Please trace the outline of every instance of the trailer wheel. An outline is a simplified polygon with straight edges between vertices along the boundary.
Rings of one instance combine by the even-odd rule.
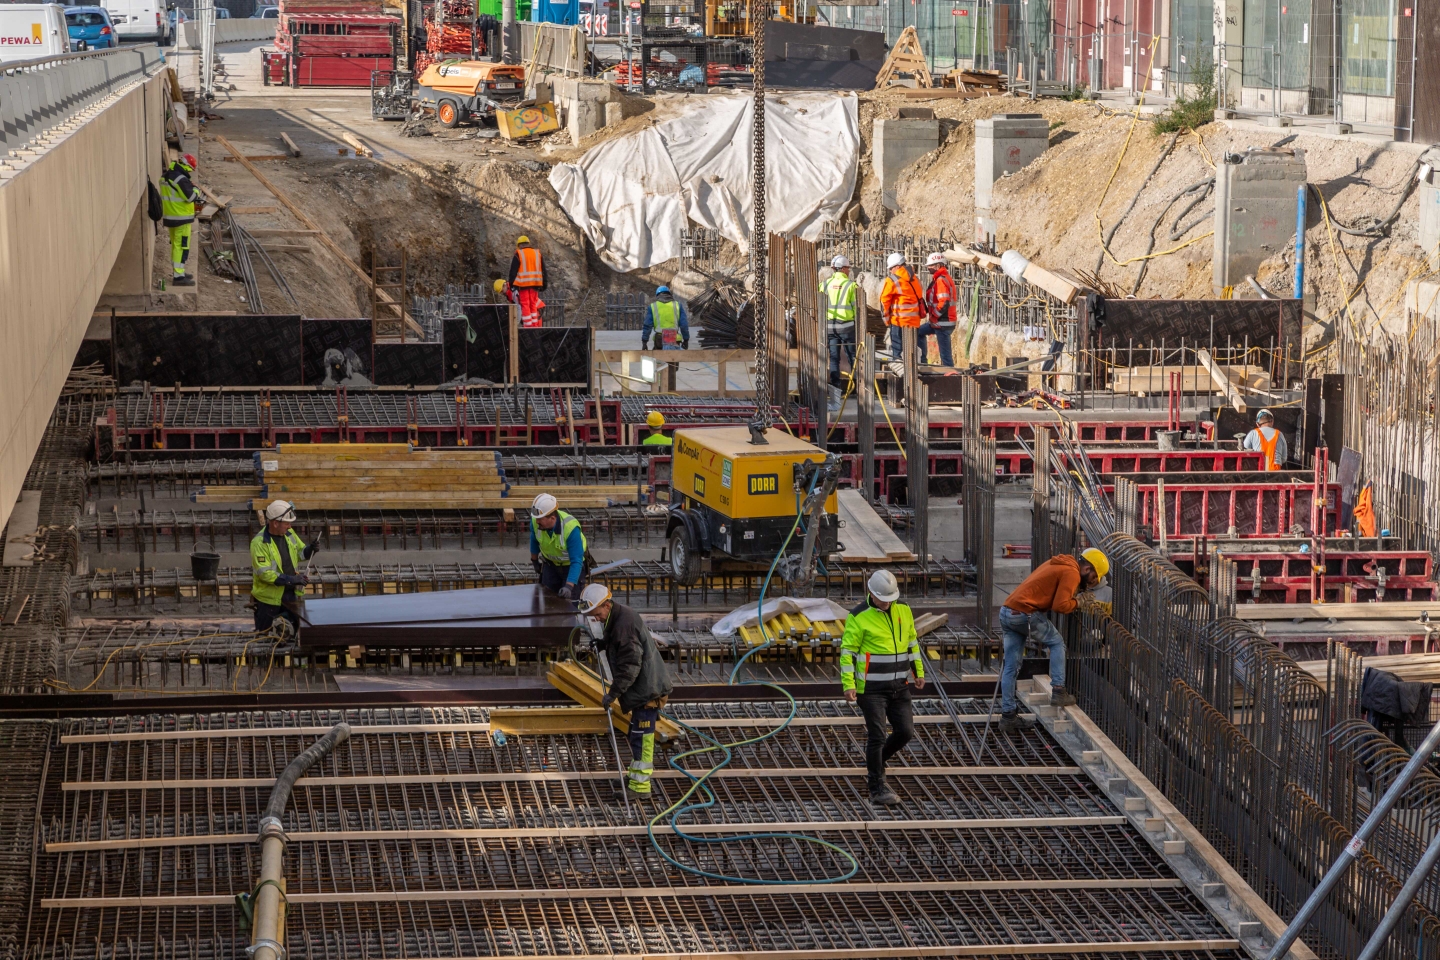
[[[699,558],[697,548],[685,524],[680,524],[670,533],[669,546],[673,578],[680,586],[692,586],[699,580]]]
[[[437,107],[437,116],[442,126],[449,128],[456,127],[460,121],[460,111],[458,106],[453,100],[442,100]]]

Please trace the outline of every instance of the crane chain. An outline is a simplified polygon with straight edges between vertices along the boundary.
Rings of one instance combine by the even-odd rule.
[[[767,302],[768,238],[766,222],[764,40],[764,26],[770,11],[770,0],[749,0],[748,15],[752,38],[753,114],[752,141],[753,145],[752,166],[753,170],[752,191],[753,225],[750,243],[755,354],[756,414],[750,425],[752,442],[763,443],[764,434],[773,424],[769,378]]]

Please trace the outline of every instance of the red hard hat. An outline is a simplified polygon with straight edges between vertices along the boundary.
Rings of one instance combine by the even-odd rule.
[[[198,169],[198,162],[194,155],[187,153],[182,156],[183,162],[193,170]]]

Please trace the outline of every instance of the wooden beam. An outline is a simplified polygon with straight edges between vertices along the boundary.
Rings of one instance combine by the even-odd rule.
[[[1240,414],[1245,413],[1247,408],[1244,399],[1225,373],[1214,363],[1207,349],[1200,349],[1196,351],[1197,358],[1210,374],[1212,379],[1219,388],[1221,392]]]
[[[540,735],[595,734],[605,733],[609,728],[607,711],[598,707],[565,706],[542,708],[492,708],[489,712],[492,730],[498,730],[508,735]]]
[[[347,131],[342,133],[342,139],[353,148],[357,156],[372,158],[374,157],[374,150],[360,137]]]
[[[283,142],[289,154],[293,157],[300,157],[302,154],[300,149],[287,133],[281,132],[279,136]]]
[[[251,215],[272,214],[278,212],[279,208],[272,206],[247,206],[235,205],[230,208],[232,214],[239,215]]]
[[[249,155],[242,157],[222,157],[221,159],[227,161],[239,161],[252,162],[267,161],[286,160],[291,158],[289,154],[281,154],[277,155]]]
[[[1418,620],[1423,613],[1440,614],[1440,601],[1388,601],[1375,603],[1368,602],[1309,604],[1256,604],[1242,603],[1237,605],[1235,615],[1241,620],[1324,620],[1333,619],[1390,620],[1401,621]]]
[[[515,889],[402,890],[305,893],[287,891],[286,900],[289,904],[346,904],[503,901],[556,901],[602,899],[637,899],[733,897],[777,897],[778,890],[755,884],[716,885],[684,887],[570,887]],[[893,895],[920,892],[950,892],[1171,889],[1185,886],[1179,878],[1095,879],[1026,879],[904,882],[820,883],[788,883],[783,889],[786,896],[825,895]],[[84,909],[151,908],[234,905],[235,894],[165,896],[42,898],[42,909]]]
[[[616,779],[615,771],[521,771],[501,773],[458,773],[401,775],[309,776],[298,783],[302,787],[345,786],[395,786],[473,783],[566,782]],[[262,788],[273,786],[275,778],[219,778],[209,779],[65,781],[61,790],[72,792],[173,789]],[[944,776],[1073,776],[1081,772],[1080,768],[1068,766],[985,766],[909,767],[892,766],[887,775],[893,777]],[[760,779],[817,777],[851,778],[866,775],[866,767],[785,768],[723,768],[710,774],[712,779]],[[652,776],[656,779],[689,779],[686,773],[672,769],[656,769]],[[704,769],[690,770],[696,777],[705,774]]]
[[[920,820],[871,820],[711,823],[684,824],[683,831],[690,834],[723,834],[761,832],[833,831],[879,833],[914,831],[1068,828],[1121,825],[1127,821],[1122,815],[1079,817],[1007,818]],[[634,826],[521,827],[509,828],[295,831],[286,834],[290,842],[451,841],[585,837],[615,838],[645,836],[651,827]],[[102,850],[145,849],[212,845],[248,845],[256,842],[255,833],[119,838],[88,841],[63,841],[45,844],[47,854]],[[674,827],[657,823],[655,834],[675,834]]]
[[[254,237],[261,238],[275,237],[280,238],[305,237],[314,237],[319,234],[319,230],[279,228],[259,227],[255,228],[247,228],[247,232]]]
[[[317,234],[317,239],[338,259],[361,279],[369,287],[372,281],[370,275],[353,260],[324,232],[322,228],[277,187],[222,135],[217,135],[216,140],[233,156],[299,221]],[[405,324],[416,334],[423,337],[424,331],[403,306],[395,301],[384,289],[378,291],[378,295],[384,302],[401,308]]]

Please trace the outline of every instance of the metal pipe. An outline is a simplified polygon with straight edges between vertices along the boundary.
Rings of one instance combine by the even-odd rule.
[[[1299,937],[1300,933],[1328,896],[1338,884],[1352,862],[1357,859],[1366,842],[1386,818],[1411,782],[1440,745],[1440,723],[1437,723],[1415,751],[1406,765],[1363,823],[1267,955],[1266,960],[1280,960]],[[1426,858],[1430,857],[1432,851],[1427,849]]]
[[[279,905],[282,895],[284,849],[287,841],[281,820],[296,781],[337,746],[349,739],[351,728],[347,723],[341,722],[289,763],[276,781],[259,825],[259,840],[261,844],[261,876],[255,892],[254,920],[251,946],[247,951],[254,960],[284,960],[287,952],[281,940]]]
[[[1303,301],[1304,293],[1305,241],[1306,220],[1307,216],[1306,201],[1308,191],[1306,185],[1302,185],[1297,188],[1297,206],[1294,283],[1294,298]]]

